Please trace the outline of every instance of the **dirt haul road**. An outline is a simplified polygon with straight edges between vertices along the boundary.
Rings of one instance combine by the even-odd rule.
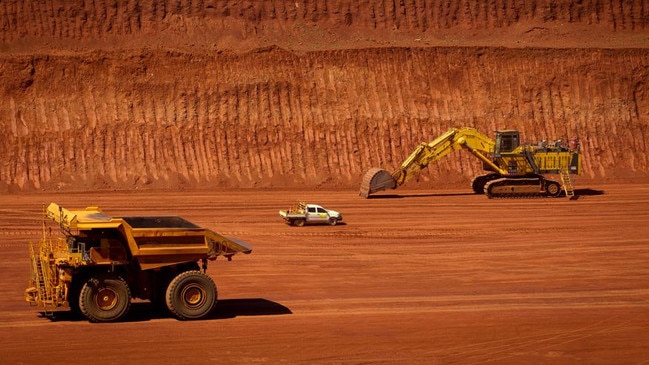
[[[643,183],[581,187],[579,200],[551,199],[490,200],[461,189],[436,191],[397,190],[368,200],[356,196],[356,191],[254,191],[202,192],[35,194],[0,196],[2,210],[0,260],[4,278],[0,283],[0,351],[3,363],[50,364],[72,363],[119,364],[140,362],[161,364],[254,363],[501,364],[505,363],[584,364],[639,364],[649,362],[649,246],[649,186]],[[40,208],[52,200],[72,209],[96,204],[111,215],[177,214],[253,245],[252,255],[238,255],[230,262],[219,259],[207,269],[218,285],[220,300],[212,317],[206,320],[185,322],[151,312],[148,303],[135,303],[125,323],[95,324],[71,318],[67,312],[56,312],[53,320],[40,316],[40,311],[22,300],[29,277],[28,242],[41,234]],[[296,198],[312,201],[342,212],[346,225],[291,227],[284,224],[276,211],[288,207]]]

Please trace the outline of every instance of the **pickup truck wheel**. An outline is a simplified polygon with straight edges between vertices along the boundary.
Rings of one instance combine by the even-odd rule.
[[[303,219],[297,219],[293,221],[294,225],[300,227],[305,225],[305,220]]]
[[[328,225],[335,226],[337,223],[337,219],[333,218],[330,218],[328,223],[330,224]]]
[[[186,271],[176,276],[170,283],[166,292],[166,304],[171,313],[181,320],[198,319],[202,318],[209,314],[213,308],[217,300],[217,291],[216,286],[212,279],[206,274],[199,271]]]
[[[112,322],[120,320],[128,311],[130,307],[131,297],[130,289],[124,280],[120,277],[115,277],[108,276],[104,277],[94,277],[85,282],[81,289],[79,296],[79,310],[90,322]]]

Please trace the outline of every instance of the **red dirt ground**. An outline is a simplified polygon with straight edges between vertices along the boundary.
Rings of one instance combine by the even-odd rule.
[[[344,363],[405,364],[641,364],[649,361],[646,344],[649,337],[649,247],[649,187],[643,183],[579,187],[579,200],[555,199],[490,200],[465,189],[433,191],[409,190],[380,194],[371,199],[359,198],[354,191],[252,191],[210,192],[33,194],[0,196],[3,219],[0,225],[2,239],[0,264],[7,279],[0,282],[0,351],[4,363],[73,363],[118,364],[141,362],[161,364],[254,363],[340,364]],[[207,269],[219,288],[219,302],[211,319],[185,322],[149,313],[148,303],[135,303],[126,322],[100,325],[71,319],[67,312],[56,313],[54,321],[40,316],[39,308],[31,307],[21,297],[29,278],[27,243],[40,235],[39,208],[53,200],[71,209],[81,208],[91,201],[113,215],[178,214],[224,234],[244,240],[253,246],[253,254],[235,256],[231,262],[219,259]],[[313,201],[343,212],[345,225],[294,227],[286,226],[276,212],[291,205],[294,198]]]
[[[347,0],[97,0],[1,0],[0,11],[0,262],[5,278],[0,284],[0,364],[256,363],[353,364],[649,364],[649,226],[649,8],[644,0],[579,1]],[[209,320],[185,322],[150,314],[148,303],[136,303],[127,322],[94,325],[60,312],[52,319],[42,317],[21,298],[29,280],[28,243],[41,235],[40,208],[52,201],[73,209],[97,204],[110,214],[177,214],[252,244],[254,252],[210,265],[221,299]],[[472,126],[492,136],[495,129],[519,129],[526,141],[580,138],[585,172],[577,178],[578,200],[552,199],[491,200],[470,193],[469,183],[482,167],[469,154],[457,153],[433,165],[401,189],[365,201],[356,195],[364,172],[375,166],[393,170],[421,141],[430,141],[452,126]],[[310,200],[343,212],[347,224],[333,227],[287,227],[276,213],[299,199]]]

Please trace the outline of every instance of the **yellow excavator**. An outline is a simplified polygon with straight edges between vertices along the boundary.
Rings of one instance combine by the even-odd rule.
[[[490,172],[473,178],[472,189],[476,194],[485,194],[490,198],[529,197],[551,197],[566,196],[572,199],[575,197],[571,174],[581,174],[581,157],[579,141],[575,139],[569,140],[567,145],[561,140],[550,142],[542,141],[535,145],[521,144],[519,131],[513,130],[497,130],[495,141],[473,128],[464,127],[450,129],[433,141],[420,144],[403,162],[400,167],[391,174],[387,171],[379,168],[371,168],[364,176],[359,194],[367,199],[373,193],[388,189],[396,189],[433,162],[440,159],[453,151],[463,149],[469,152],[483,162],[483,169]],[[558,176],[558,181],[546,178],[544,174],[553,174]]]

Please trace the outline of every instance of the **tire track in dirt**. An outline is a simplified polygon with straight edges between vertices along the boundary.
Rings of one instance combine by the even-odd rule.
[[[622,331],[629,323],[628,321],[620,323],[613,317],[596,322],[580,328],[568,331],[545,331],[541,333],[519,335],[513,343],[511,339],[505,340],[497,340],[455,347],[454,351],[462,354],[465,362],[470,363],[488,363],[514,357],[522,351],[532,351],[537,352],[550,349],[557,347],[557,342],[562,345],[602,334],[613,334],[618,331]],[[487,356],[477,349],[486,345],[491,349],[490,354]],[[437,351],[433,350],[428,353],[434,355]]]
[[[537,309],[576,308],[613,308],[630,306],[644,308],[649,307],[649,303],[645,299],[649,294],[648,290],[616,290],[614,291],[573,292],[565,293],[517,293],[474,295],[439,295],[427,297],[395,297],[373,298],[338,298],[334,299],[320,298],[316,300],[287,300],[284,304],[290,307],[295,315],[342,315],[364,313],[417,313],[455,311],[507,311],[514,310]]]

